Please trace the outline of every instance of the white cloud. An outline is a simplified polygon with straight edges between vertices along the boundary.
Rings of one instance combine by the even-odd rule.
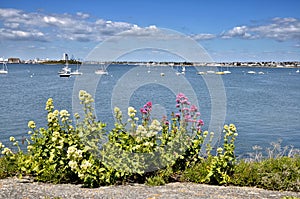
[[[36,30],[32,31],[25,31],[17,30],[5,29],[1,28],[0,31],[0,38],[2,38],[6,40],[23,40],[40,41],[46,41],[44,33],[40,32]]]
[[[192,35],[189,37],[197,41],[204,40],[208,40],[216,38],[216,35],[212,34],[194,34],[196,35]]]
[[[221,34],[222,39],[223,38],[231,38],[235,37],[239,38],[248,39],[267,38],[272,39],[279,41],[293,40],[294,39],[299,40],[300,38],[300,20],[295,18],[280,18],[276,17],[267,23],[262,25],[252,26],[238,26],[231,29]]]
[[[119,33],[123,33],[123,35],[138,36],[152,36],[158,33],[159,28],[153,25],[146,27],[140,27],[137,25],[125,22],[115,21],[100,19],[91,20],[89,14],[78,12],[74,15],[68,14],[48,14],[32,12],[27,13],[21,10],[11,9],[0,9],[0,26],[1,30],[0,39],[18,40],[34,40],[35,37],[37,41],[50,41],[65,40],[85,42],[91,41],[98,42],[103,40],[111,36],[116,35]],[[8,36],[8,32],[13,34],[9,35]],[[206,38],[210,37],[208,34]],[[20,34],[22,31],[24,34]]]
[[[75,13],[78,14],[76,15],[83,19],[86,19],[90,17],[90,15],[86,13],[79,12]]]

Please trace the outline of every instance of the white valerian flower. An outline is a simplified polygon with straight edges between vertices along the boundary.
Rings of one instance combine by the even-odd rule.
[[[34,121],[30,121],[28,122],[28,126],[31,130],[32,129],[36,128],[35,122]]]
[[[135,117],[136,110],[132,107],[128,107],[128,116],[131,117]]]
[[[147,130],[144,126],[140,125],[139,124],[136,131],[136,135],[143,137],[146,137],[148,132],[147,131]]]
[[[75,146],[70,146],[69,148],[68,146],[67,155],[69,159],[76,151],[77,150]]]
[[[3,155],[8,155],[13,154],[11,150],[9,148],[5,147],[2,152]]]
[[[150,129],[148,136],[149,137],[151,137],[157,135],[160,130],[161,132],[162,128],[160,122],[157,120],[153,120],[150,126],[149,127],[149,131]]]
[[[12,136],[11,135],[10,140],[11,142],[15,142],[15,138]]]
[[[74,170],[77,169],[78,165],[77,166],[77,162],[71,160],[71,162],[70,160],[68,164],[71,168],[72,169]]]
[[[0,149],[4,148],[5,147],[2,143],[1,141],[0,143]]]

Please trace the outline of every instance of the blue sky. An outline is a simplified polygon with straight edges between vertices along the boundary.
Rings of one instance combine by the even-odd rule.
[[[213,0],[150,0],[112,0],[108,1],[92,0],[66,0],[62,1],[54,0],[0,0],[0,57],[19,57],[23,59],[45,58],[60,59],[65,52],[77,58],[84,58],[96,45],[112,36],[125,31],[138,35],[146,32],[153,28],[165,28],[175,30],[195,40],[204,47],[215,61],[300,61],[300,1],[296,0]]]

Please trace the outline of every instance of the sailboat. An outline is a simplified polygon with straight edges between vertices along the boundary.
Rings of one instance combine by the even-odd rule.
[[[84,73],[80,72],[79,71],[78,63],[77,61],[77,66],[76,70],[70,73],[72,75],[81,75]]]
[[[221,71],[218,71],[214,73],[217,75],[224,75],[226,73],[223,72],[223,68],[221,66]]]
[[[66,62],[65,67],[63,67],[61,71],[58,72],[60,77],[70,77],[71,75],[71,68],[68,67],[68,56],[69,55],[65,54],[65,58]]]
[[[230,72],[227,65],[227,68],[224,72],[223,70],[224,74],[231,74],[231,70]]]
[[[7,74],[8,72],[7,66],[5,61],[3,61],[3,66],[1,70],[0,68],[0,74]]]
[[[185,75],[186,69],[184,65],[182,68],[182,70],[181,74]]]
[[[102,64],[102,67],[94,72],[96,73],[94,74],[103,75],[108,75],[108,72]]]

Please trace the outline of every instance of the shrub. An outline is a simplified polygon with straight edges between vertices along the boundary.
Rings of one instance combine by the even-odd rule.
[[[262,188],[273,190],[278,190],[293,191],[300,192],[300,157],[296,157],[292,158],[284,156],[285,157],[281,157],[274,159],[272,158],[263,160],[260,162],[249,162],[241,161],[237,164],[234,175],[233,174],[232,184],[240,186],[256,186]]]
[[[230,181],[235,169],[235,160],[236,162],[234,151],[235,147],[234,143],[237,135],[236,131],[236,127],[232,124],[228,126],[224,125],[224,131],[223,148],[219,147],[217,150],[217,155],[213,156],[209,151],[208,156],[204,161],[204,159],[199,163],[192,167],[187,169],[183,173],[182,180],[185,180],[193,182],[202,183],[215,184],[219,185],[224,184],[228,184]]]
[[[51,97],[46,103],[47,117],[47,128],[37,128],[34,121],[29,121],[28,126],[31,130],[28,132],[31,136],[28,141],[27,153],[23,153],[20,149],[17,141],[11,140],[18,149],[18,153],[12,153],[9,148],[4,148],[2,153],[5,154],[4,163],[8,165],[12,164],[11,168],[21,175],[30,175],[39,181],[58,183],[68,182],[83,183],[88,187],[94,187],[130,181],[141,182],[146,182],[153,185],[167,183],[187,168],[191,168],[199,163],[206,165],[205,182],[217,184],[227,184],[235,164],[234,147],[234,142],[236,135],[234,125],[224,126],[224,143],[223,148],[218,148],[216,157],[211,155],[211,148],[209,144],[214,133],[208,138],[208,132],[201,129],[203,124],[196,106],[190,104],[186,96],[181,93],[177,95],[176,104],[179,113],[172,113],[170,121],[165,115],[161,121],[151,118],[152,103],[148,101],[140,111],[142,115],[141,122],[136,116],[136,110],[130,106],[127,113],[130,119],[124,122],[122,113],[117,106],[114,110],[116,121],[115,126],[110,132],[105,129],[106,125],[96,119],[92,105],[93,99],[91,95],[84,91],[80,91],[79,98],[84,110],[84,118],[80,118],[79,114],[75,114],[75,128],[69,114],[66,110],[55,110]],[[210,139],[207,148],[206,160],[199,155],[205,139]]]

